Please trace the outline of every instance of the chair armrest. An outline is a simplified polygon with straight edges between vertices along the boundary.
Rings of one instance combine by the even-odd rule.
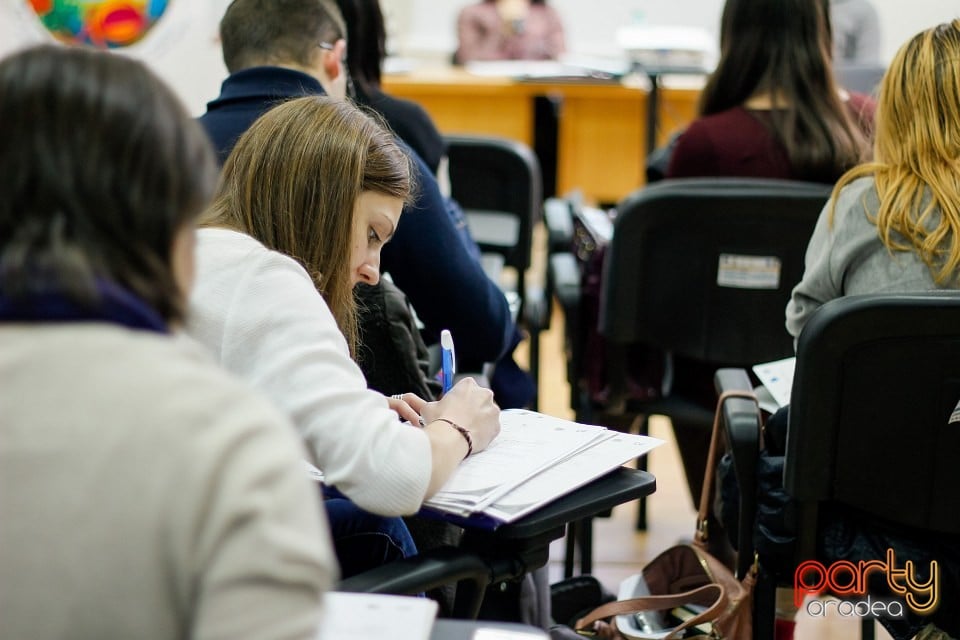
[[[568,251],[550,254],[548,265],[548,275],[553,293],[560,305],[564,321],[564,341],[567,363],[567,379],[571,386],[571,401],[574,408],[578,407],[577,394],[577,379],[582,371],[584,337],[581,325],[581,275],[579,265],[574,255]]]
[[[569,201],[562,198],[548,198],[543,205],[544,222],[547,232],[549,253],[568,250],[571,246],[573,237],[573,219]]]
[[[453,547],[443,546],[406,558],[389,563],[343,580],[336,587],[337,591],[393,594],[398,595],[414,595],[430,589],[467,579],[486,583],[490,581],[491,569],[487,562],[477,554]]]
[[[523,309],[523,320],[527,327],[533,332],[549,329],[550,323],[550,299],[544,286],[527,286],[526,293],[526,300]]]
[[[566,315],[572,310],[579,308],[581,293],[581,275],[579,265],[574,255],[567,251],[550,254],[548,269],[548,274],[551,280],[551,287]]]
[[[754,553],[753,534],[757,505],[756,495],[757,487],[756,479],[761,427],[759,411],[754,401],[741,398],[728,398],[721,410],[721,423],[729,452],[732,456],[734,470],[739,487],[739,512],[737,536],[737,549],[738,553],[737,572],[740,577],[744,575],[752,562]],[[745,369],[718,369],[715,375],[715,386],[718,394],[729,391],[753,391],[753,386]]]

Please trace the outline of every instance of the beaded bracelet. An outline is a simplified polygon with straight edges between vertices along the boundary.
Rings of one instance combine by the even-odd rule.
[[[468,445],[468,450],[464,458],[465,459],[471,455],[473,451],[473,444],[472,437],[469,431],[463,427],[446,418],[440,417],[433,420],[434,421],[438,421],[445,422],[458,431],[459,431],[466,441]]]

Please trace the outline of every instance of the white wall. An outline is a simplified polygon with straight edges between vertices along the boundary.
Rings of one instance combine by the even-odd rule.
[[[217,22],[229,0],[170,0],[168,12],[143,42],[128,50],[130,54],[147,60],[181,95],[192,113],[202,114],[206,101],[218,95],[220,81],[226,76],[216,39]],[[548,0],[562,12],[568,33],[568,45],[573,53],[593,55],[614,54],[616,50],[613,35],[618,27],[641,21],[647,24],[683,24],[701,27],[716,35],[723,0]],[[458,10],[472,0],[381,0],[392,34],[390,48],[403,55],[425,55],[447,60],[455,47],[455,21]],[[884,59],[889,59],[900,45],[915,33],[929,26],[960,16],[960,0],[873,0],[881,15]],[[0,0],[0,55],[30,43],[50,39],[27,8],[28,0]]]
[[[220,83],[226,75],[217,38],[217,26],[221,15],[230,0],[170,0],[167,11],[142,41],[121,51],[146,62],[177,91],[192,114],[197,115],[204,113],[206,102],[218,95]],[[54,40],[44,29],[28,5],[28,0],[0,0],[0,56],[25,46]]]

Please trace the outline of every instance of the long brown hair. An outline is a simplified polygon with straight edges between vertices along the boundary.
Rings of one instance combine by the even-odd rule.
[[[854,168],[839,180],[833,192],[833,203],[841,189],[856,178],[873,175],[880,203],[874,222],[884,244],[892,251],[916,251],[940,285],[957,278],[960,265],[960,19],[920,32],[902,47],[889,66],[880,86],[874,147],[874,161]]]
[[[318,96],[294,99],[269,110],[242,135],[224,165],[220,193],[203,219],[204,226],[223,226],[247,233],[271,249],[287,254],[303,265],[327,303],[354,355],[357,343],[357,319],[350,272],[350,251],[355,203],[362,192],[371,191],[409,201],[414,188],[410,158],[378,121],[347,101]]]
[[[776,108],[771,111],[771,132],[785,150],[790,164],[801,179],[832,183],[845,171],[864,159],[869,151],[869,144],[841,100],[832,70],[831,57],[832,43],[828,0],[726,0],[721,21],[720,59],[701,95],[700,108],[701,116],[718,113],[743,104],[754,95],[767,95]]]
[[[122,56],[80,48],[45,45],[18,52],[0,61],[0,169],[0,290],[11,299],[54,293],[87,307],[100,304],[97,281],[109,281],[131,292],[169,322],[183,319],[185,299],[175,277],[171,252],[176,234],[192,225],[213,194],[218,176],[210,141],[170,89],[141,63]]]

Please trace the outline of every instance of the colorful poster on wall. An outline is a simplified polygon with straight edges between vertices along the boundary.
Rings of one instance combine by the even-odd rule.
[[[149,32],[168,8],[171,0],[26,0],[47,30],[60,41],[72,44],[84,44],[110,49],[127,47],[137,43]]]

